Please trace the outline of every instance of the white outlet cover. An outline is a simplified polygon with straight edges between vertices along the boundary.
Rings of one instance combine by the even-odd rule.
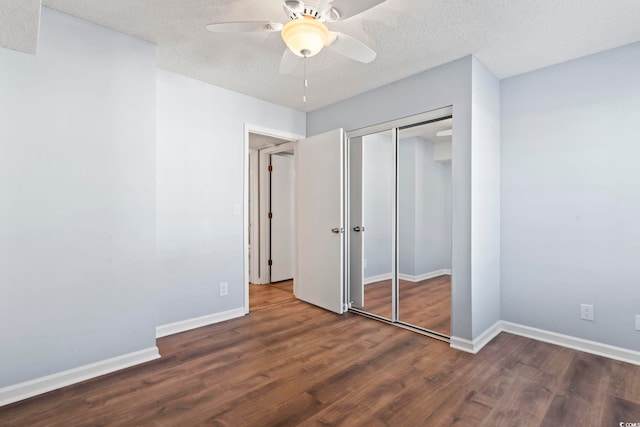
[[[220,285],[220,296],[224,296],[228,295],[228,283],[226,282],[221,282]]]
[[[583,320],[593,321],[594,319],[594,309],[593,305],[585,304],[581,304],[580,307],[580,318]]]
[[[640,315],[636,315],[635,318],[635,329],[639,331],[640,331]]]

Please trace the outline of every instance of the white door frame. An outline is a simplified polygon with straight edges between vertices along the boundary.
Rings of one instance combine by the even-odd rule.
[[[249,136],[251,133],[264,135],[285,140],[294,141],[305,138],[304,136],[251,124],[245,122],[244,127],[244,147],[243,154],[244,162],[243,203],[243,276],[245,290],[244,305],[245,314],[249,313],[249,250],[249,235],[248,231],[249,225],[249,210],[248,206],[249,188],[249,166]],[[290,143],[286,143],[272,148],[282,147]],[[263,251],[260,249],[260,257],[264,256]],[[291,147],[280,150],[284,151],[291,148]]]
[[[259,216],[260,230],[260,271],[265,273],[260,275],[261,284],[266,284],[271,283],[270,271],[268,263],[270,256],[269,244],[271,240],[270,229],[268,222],[268,217],[270,205],[270,188],[269,184],[270,180],[268,168],[269,160],[270,155],[292,150],[295,158],[295,152],[297,144],[295,140],[275,146],[259,150],[260,195],[259,196],[260,212]],[[295,275],[295,251],[293,258],[294,268],[294,277]],[[294,241],[295,239],[295,223],[294,225]],[[295,165],[294,167],[294,175],[295,173]]]
[[[259,239],[259,214],[258,210],[259,202],[259,150],[249,148],[249,198],[251,202],[249,205],[249,223],[254,225],[250,228],[249,240],[253,246],[249,252],[249,279],[250,283],[260,283],[259,254],[259,249],[258,245]]]

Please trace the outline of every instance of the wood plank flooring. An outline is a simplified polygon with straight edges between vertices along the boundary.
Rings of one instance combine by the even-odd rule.
[[[0,408],[0,426],[189,426],[202,425],[225,426],[489,426],[618,426],[620,422],[640,422],[640,367],[504,333],[475,355],[453,350],[446,343],[353,314],[337,315],[296,300],[290,300],[254,311],[244,317],[159,339],[160,359]]]
[[[403,322],[449,336],[451,332],[451,275],[443,275],[437,277],[417,282],[412,282],[404,280],[399,280],[399,320]],[[391,280],[386,280],[365,285],[365,311],[390,319],[392,315],[392,297]]]
[[[262,309],[294,300],[295,298],[293,294],[293,280],[288,280],[273,284],[259,285],[250,284],[249,289],[249,298],[250,312],[253,311]]]

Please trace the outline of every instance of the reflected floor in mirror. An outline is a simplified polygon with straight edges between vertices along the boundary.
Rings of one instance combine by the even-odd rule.
[[[399,321],[445,335],[450,337],[451,329],[451,275],[442,275],[437,277],[415,282],[400,279]],[[386,280],[364,285],[364,300],[365,304],[364,311],[389,319],[392,315],[391,280]]]

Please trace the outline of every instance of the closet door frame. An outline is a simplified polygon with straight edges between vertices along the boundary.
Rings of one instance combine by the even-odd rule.
[[[453,116],[453,106],[442,108],[419,114],[353,130],[346,133],[346,142],[345,146],[346,156],[346,178],[349,182],[350,172],[349,168],[350,162],[350,139],[387,131],[391,131],[394,144],[395,178],[393,208],[392,257],[393,261],[392,270],[392,320],[355,308],[351,306],[350,284],[345,287],[347,305],[350,311],[388,323],[446,342],[450,342],[450,337],[441,334],[404,323],[398,319],[399,297],[399,285],[397,268],[399,264],[398,238],[399,222],[399,205],[398,201],[399,191],[399,129],[415,126],[425,123],[442,120]],[[345,279],[350,280],[350,264],[349,260],[351,250],[349,233],[345,233],[346,243],[345,252],[346,270]],[[346,184],[346,211],[347,229],[351,229],[350,216],[350,199],[349,184]],[[451,321],[453,322],[453,313]]]

